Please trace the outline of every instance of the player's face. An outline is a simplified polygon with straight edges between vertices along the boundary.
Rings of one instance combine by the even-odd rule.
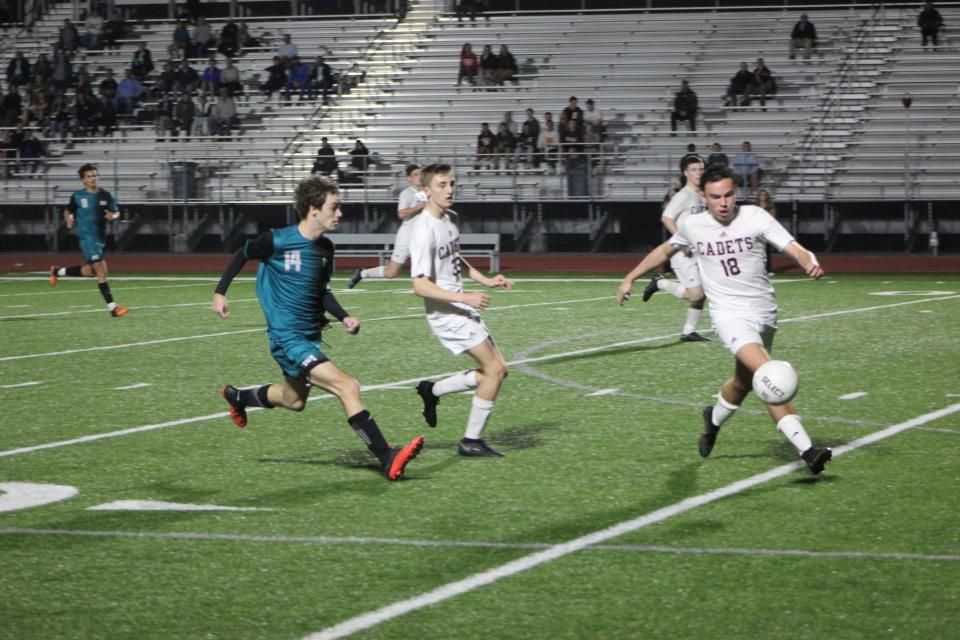
[[[409,184],[416,188],[421,188],[421,179],[422,169],[415,169],[409,176]]]
[[[704,187],[704,197],[709,210],[712,216],[718,221],[722,223],[727,223],[733,219],[736,211],[736,195],[734,181],[728,177],[722,180],[707,183]]]
[[[322,232],[331,232],[335,230],[342,216],[340,197],[338,193],[327,193],[323,206],[318,210],[311,207],[311,215],[315,220]]]
[[[687,183],[692,185],[699,190],[700,181],[704,168],[704,164],[699,162],[688,165],[684,171],[684,175],[687,179]]]
[[[89,170],[83,173],[82,182],[85,188],[89,190],[93,190],[97,189],[98,185],[98,172],[95,170]]]
[[[444,209],[448,208],[453,203],[455,179],[453,173],[447,174],[437,174],[433,176],[427,190],[428,196],[435,205]]]

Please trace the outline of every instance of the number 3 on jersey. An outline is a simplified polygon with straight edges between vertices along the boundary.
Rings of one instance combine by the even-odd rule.
[[[726,276],[729,277],[739,275],[741,271],[736,258],[732,257],[720,261]]]
[[[284,252],[284,271],[294,271],[301,272],[301,252],[298,250],[293,250]]]

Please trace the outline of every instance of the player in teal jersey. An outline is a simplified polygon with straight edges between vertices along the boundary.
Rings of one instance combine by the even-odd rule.
[[[105,259],[105,222],[119,219],[121,215],[116,201],[108,191],[99,188],[99,179],[97,167],[92,164],[85,164],[77,171],[85,187],[72,194],[69,202],[63,212],[64,221],[68,229],[75,230],[86,264],[69,267],[51,266],[49,280],[51,286],[56,286],[59,278],[64,276],[79,277],[97,277],[100,291],[112,316],[119,317],[128,313],[129,308],[117,305],[114,301],[107,280],[108,269]]]
[[[340,399],[349,424],[376,457],[389,480],[399,480],[409,460],[417,457],[425,439],[420,435],[405,446],[390,447],[361,399],[359,383],[329,360],[321,349],[321,330],[327,322],[324,313],[328,312],[338,319],[351,335],[359,332],[361,322],[343,309],[328,286],[333,269],[334,245],[324,234],[335,230],[342,215],[338,187],[327,178],[316,176],[301,181],[296,190],[294,206],[301,220],[297,225],[266,232],[244,243],[224,272],[214,295],[213,309],[222,319],[230,315],[226,293],[230,284],[248,260],[260,260],[256,281],[257,295],[267,323],[270,349],[284,376],[284,382],[245,389],[225,385],[220,392],[230,405],[230,416],[238,427],[247,425],[247,407],[281,407],[298,412],[303,410],[312,385],[326,390]]]

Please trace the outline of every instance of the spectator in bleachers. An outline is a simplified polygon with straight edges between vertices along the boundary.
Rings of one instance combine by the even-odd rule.
[[[112,101],[106,95],[101,95],[98,101],[95,102],[95,109],[92,122],[93,128],[93,135],[110,136],[117,126],[117,116],[116,109]]]
[[[513,163],[513,157],[516,150],[516,136],[510,131],[506,122],[500,122],[494,140],[495,168],[499,169],[501,165],[508,169]]]
[[[240,34],[239,27],[235,22],[231,20],[222,28],[219,39],[218,52],[227,57],[236,57],[240,50],[240,42],[239,38]]]
[[[142,81],[147,78],[154,69],[154,64],[152,60],[152,55],[144,42],[140,42],[137,49],[133,55],[130,68],[136,78]]]
[[[561,133],[561,137],[566,127],[566,122],[573,120],[576,124],[578,129],[583,125],[583,110],[578,105],[578,101],[575,96],[571,96],[568,102],[568,106],[562,111],[560,119]]]
[[[763,58],[758,58],[754,69],[751,75],[751,80],[747,88],[744,103],[745,106],[749,106],[753,96],[760,96],[761,107],[765,106],[766,100],[766,96],[775,94],[777,91],[776,81],[771,72],[765,65]]]
[[[7,81],[12,86],[21,86],[29,84],[32,78],[30,63],[21,51],[17,51],[8,64],[7,69]]]
[[[261,46],[260,40],[250,34],[248,25],[244,22],[241,22],[238,28],[238,42],[241,49],[257,47]]]
[[[170,94],[164,94],[160,100],[156,108],[154,120],[154,126],[156,141],[160,142],[169,137],[172,141],[176,136],[176,131],[174,123],[174,119],[176,106]]]
[[[185,141],[189,142],[197,114],[197,107],[194,103],[190,95],[186,93],[182,93],[178,102],[176,103],[173,116],[174,120],[174,136],[178,135],[179,131],[183,131]]]
[[[11,140],[14,146],[19,149],[20,144],[23,140],[26,132],[25,124],[22,120],[18,120],[14,129],[11,135]]]
[[[940,13],[934,7],[932,2],[928,0],[925,4],[923,9],[918,16],[917,23],[921,30],[922,40],[922,46],[927,47],[929,41],[935,49],[938,45],[938,35],[939,31],[943,26],[943,19]]]
[[[201,82],[200,86],[202,94],[215,95],[219,92],[220,86],[221,70],[217,67],[216,58],[210,58],[208,65],[205,69],[201,77]]]
[[[537,153],[536,154],[538,138],[532,135],[530,124],[524,122],[519,133],[516,137],[516,160],[517,164],[522,163],[535,167],[539,167],[539,157]]]
[[[208,127],[210,131],[210,135],[221,136],[229,136],[231,129],[235,124],[237,117],[237,111],[235,102],[227,89],[221,88],[216,102],[211,110],[208,120]]]
[[[64,96],[60,95],[54,98],[48,120],[48,137],[58,137],[61,143],[65,142],[67,134],[70,133],[70,121],[72,117]]]
[[[538,139],[538,148],[543,157],[551,168],[556,168],[559,157],[559,140],[551,112],[546,112],[544,125],[540,132]]]
[[[600,145],[601,139],[599,133],[591,122],[585,122],[583,130],[583,140],[584,144],[583,151],[589,154],[596,154],[600,152]]]
[[[746,94],[753,77],[749,70],[747,62],[741,62],[739,70],[731,79],[726,92],[724,106],[736,106],[738,102],[737,96]]]
[[[671,116],[671,136],[676,136],[677,124],[678,121],[688,121],[690,131],[696,131],[696,116],[698,109],[698,98],[696,93],[690,88],[687,80],[682,80],[680,91],[675,94]]]
[[[85,69],[81,68],[81,70],[77,75],[77,81],[73,91],[76,93],[85,93],[92,102],[95,97],[95,92],[91,77]]]
[[[10,86],[8,91],[0,102],[0,108],[2,108],[3,118],[2,125],[6,127],[12,126],[17,123],[20,119],[22,111],[22,105],[23,101],[18,88],[14,86]]]
[[[171,62],[168,61],[164,63],[162,70],[155,83],[153,89],[153,95],[158,98],[167,93],[173,93],[176,89],[176,83],[177,73],[174,69]]]
[[[96,9],[92,9],[88,14],[84,22],[86,30],[85,34],[82,36],[81,41],[82,46],[87,49],[96,49],[100,42],[102,35],[104,24],[104,19]]]
[[[51,74],[47,81],[49,90],[55,94],[63,92],[73,79],[72,64],[64,50],[58,49],[54,55]]]
[[[268,74],[267,82],[261,85],[261,91],[265,92],[269,100],[274,92],[279,92],[285,86],[287,79],[287,75],[285,67],[279,56],[274,56],[273,63],[265,69]]]
[[[716,165],[729,166],[729,158],[722,150],[720,143],[713,143],[711,147],[711,152],[706,161],[706,166]]]
[[[511,111],[506,111],[501,124],[505,124],[507,129],[512,136],[517,136],[517,123],[513,120]]]
[[[810,59],[811,51],[816,42],[817,34],[813,23],[809,22],[807,14],[802,14],[799,20],[794,26],[791,35],[789,46],[789,59],[795,59],[797,47],[802,46],[804,51],[803,59]]]
[[[46,153],[42,142],[35,138],[32,131],[26,129],[23,139],[19,145],[20,167],[30,174],[36,174],[43,164]]]
[[[30,97],[29,102],[25,109],[27,122],[34,122],[41,127],[45,124],[50,106],[50,103],[45,91],[42,88],[28,94]]]
[[[125,73],[125,78],[121,80],[118,86],[117,97],[117,107],[118,113],[128,114],[132,112],[138,102],[145,92],[143,85],[133,76],[132,72],[128,69]]]
[[[74,96],[74,101],[72,111],[73,119],[71,123],[71,129],[76,137],[89,137],[92,128],[95,112],[95,108],[91,101],[87,98],[86,94],[79,93]]]
[[[595,102],[592,98],[588,98],[586,103],[587,107],[583,114],[583,119],[585,124],[591,124],[602,141],[605,136],[605,127],[602,114],[595,106]]]
[[[216,40],[214,36],[211,28],[204,17],[201,16],[196,19],[196,25],[192,33],[191,42],[192,51],[191,56],[197,58],[206,56],[210,47],[216,44]]]
[[[298,56],[298,49],[296,44],[292,43],[290,34],[283,34],[282,38],[282,42],[277,49],[277,55],[285,64],[289,64],[294,58]]]
[[[106,71],[106,78],[99,83],[98,88],[98,92],[100,96],[107,96],[110,101],[113,102],[117,96],[118,84],[114,77],[113,69],[109,68]]]
[[[126,36],[127,28],[126,24],[119,11],[114,11],[112,17],[104,23],[102,37],[102,44],[105,49],[113,49],[120,48],[116,41]]]
[[[489,85],[494,83],[497,69],[497,56],[493,53],[491,45],[485,45],[480,58],[479,79],[481,85]]]
[[[488,123],[482,123],[480,132],[477,137],[475,169],[479,169],[482,166],[489,168],[491,157],[494,151],[495,137],[494,133],[489,128]]]
[[[366,172],[369,165],[369,156],[370,154],[368,148],[364,145],[360,139],[356,139],[355,146],[349,153],[352,156],[350,162],[353,169],[358,172]]]
[[[576,119],[570,117],[560,131],[561,152],[565,165],[568,170],[578,168],[583,165],[584,159],[582,155],[583,140],[583,128]]]
[[[317,56],[315,62],[312,66],[310,80],[315,88],[319,87],[322,93],[323,104],[328,104],[328,94],[333,88],[336,82],[335,74],[329,64],[327,64],[322,56]]]
[[[191,40],[186,21],[179,21],[172,34],[172,39],[171,43],[168,47],[168,53],[173,58],[185,58],[189,57],[189,52]]]
[[[471,43],[465,43],[462,47],[459,63],[459,70],[458,74],[457,85],[461,84],[465,77],[473,86],[476,82],[479,65],[476,54],[472,52]]]
[[[497,85],[504,85],[506,81],[510,81],[514,84],[518,83],[514,77],[518,70],[516,60],[506,45],[501,45],[499,53],[497,57],[495,74],[494,79]]]
[[[312,85],[310,80],[311,70],[310,65],[300,60],[299,56],[293,56],[290,61],[290,65],[287,82],[285,83],[283,96],[285,101],[290,102],[290,94],[292,90],[299,90],[299,100],[303,101],[306,94],[307,99],[314,98]]]
[[[193,93],[199,85],[200,79],[199,75],[195,69],[193,69],[189,60],[185,59],[180,63],[180,67],[175,75],[175,91],[182,92]]]
[[[240,71],[233,63],[233,59],[228,56],[225,60],[225,66],[220,75],[220,86],[227,88],[232,96],[241,96],[243,93],[243,88]]]
[[[76,27],[73,24],[70,19],[64,19],[63,24],[59,31],[58,40],[56,47],[64,51],[69,57],[78,49],[80,37]]]
[[[762,166],[759,157],[752,151],[752,147],[750,141],[743,141],[741,148],[741,152],[735,155],[729,167],[735,172],[737,184],[741,186],[748,186],[754,193],[758,188],[761,180]]]
[[[38,74],[42,79],[44,85],[52,72],[52,66],[45,53],[40,53],[37,57],[36,61],[34,62],[32,72],[35,78]]]
[[[531,108],[527,108],[525,112],[526,118],[522,124],[529,126],[529,132],[535,143],[535,147],[540,146],[536,143],[539,139],[539,137],[541,128],[540,123],[534,114],[534,110]]]
[[[320,173],[326,175],[336,174],[338,169],[338,164],[335,155],[334,149],[330,146],[326,137],[321,137],[321,145],[317,152],[317,156],[314,162],[311,173],[315,174]]]
[[[196,116],[193,122],[189,135],[196,137],[210,136],[210,131],[208,125],[209,120],[214,104],[208,101],[207,97],[201,94],[198,98],[196,108]]]

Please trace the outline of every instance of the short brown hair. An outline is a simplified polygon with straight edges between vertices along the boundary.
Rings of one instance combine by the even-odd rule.
[[[430,187],[434,175],[449,174],[453,171],[451,164],[441,163],[434,163],[424,168],[421,173],[422,179],[422,184],[427,187]]]
[[[95,164],[89,163],[82,165],[78,170],[78,174],[81,179],[83,179],[84,175],[87,171],[98,171],[98,167]]]
[[[419,164],[413,163],[414,164],[410,164],[405,168],[405,172],[408,177],[415,171],[422,168]]]
[[[330,179],[323,176],[312,176],[301,180],[296,189],[294,196],[294,207],[301,221],[306,218],[311,206],[320,209],[325,202],[328,194],[339,194],[339,187]]]

